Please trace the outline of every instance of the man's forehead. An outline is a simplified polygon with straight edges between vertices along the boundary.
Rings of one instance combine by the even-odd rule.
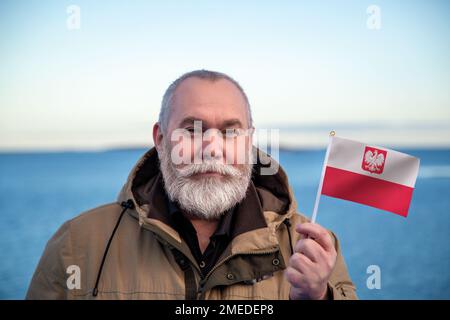
[[[236,104],[244,106],[246,105],[245,99],[239,89],[230,81],[226,79],[211,80],[192,77],[181,82],[175,91],[172,101],[173,104],[181,104],[185,105],[190,103],[198,105],[215,104],[226,102],[230,104]]]
[[[221,122],[237,119],[243,123],[247,123],[247,108],[246,101],[237,87],[229,81],[224,79],[213,81],[195,78],[189,78],[182,82],[175,91],[171,106],[171,121],[176,121],[175,125],[179,125],[181,121],[190,118],[198,118],[196,119],[212,122]]]

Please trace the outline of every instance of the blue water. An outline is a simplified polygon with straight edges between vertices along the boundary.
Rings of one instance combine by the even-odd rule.
[[[450,299],[450,177],[450,150],[402,150],[421,159],[421,172],[428,173],[418,178],[408,218],[399,216],[361,205],[337,199],[322,196],[318,216],[318,222],[338,234],[350,274],[358,290],[359,297],[365,299]],[[0,299],[22,299],[46,242],[63,222],[88,209],[114,200],[133,165],[145,150],[122,150],[105,152],[35,153],[0,154]],[[322,151],[285,151],[280,153],[280,162],[288,173],[292,185],[295,191],[300,211],[310,216],[312,209],[324,154]],[[366,270],[369,265],[378,265],[381,271],[381,288],[369,290],[365,282],[369,276]]]

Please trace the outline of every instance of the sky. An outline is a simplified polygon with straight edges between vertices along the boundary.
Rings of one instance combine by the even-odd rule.
[[[0,5],[0,150],[89,149],[133,146],[151,144],[151,129],[158,116],[162,95],[170,83],[185,72],[204,68],[228,73],[241,84],[249,97],[256,128],[280,128],[287,144],[317,146],[327,142],[326,132],[337,128],[349,138],[362,138],[382,144],[450,146],[450,2],[433,0],[359,1],[72,1],[1,0]],[[71,5],[79,9],[79,20],[75,20]],[[374,5],[379,10],[377,15],[370,9]]]

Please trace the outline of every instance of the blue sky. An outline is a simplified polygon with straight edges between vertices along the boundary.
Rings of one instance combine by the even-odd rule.
[[[443,130],[437,134],[446,144],[450,141],[450,75],[450,16],[450,2],[444,1],[214,1],[4,1],[0,2],[0,149],[31,149],[143,144],[151,140],[151,127],[157,117],[162,94],[171,81],[186,71],[203,68],[225,72],[237,79],[250,96],[256,127],[326,127],[331,124],[398,126],[405,128],[424,127]],[[81,10],[80,30],[69,30],[66,25],[68,5],[77,5]],[[373,31],[367,27],[367,8],[374,4],[381,8],[381,28]],[[405,133],[405,139],[417,139]]]

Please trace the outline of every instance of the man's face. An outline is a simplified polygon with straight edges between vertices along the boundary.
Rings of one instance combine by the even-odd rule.
[[[161,169],[167,193],[172,200],[177,201],[182,209],[201,218],[210,219],[216,218],[235,205],[243,199],[250,180],[252,167],[251,160],[252,135],[247,131],[249,122],[246,103],[245,99],[235,85],[227,80],[210,81],[196,78],[190,78],[183,81],[175,91],[172,101],[166,133],[162,132],[157,124],[154,130],[154,138],[161,164]]]
[[[235,165],[243,162],[238,160],[238,152],[242,152],[251,145],[251,135],[245,135],[238,137],[226,137],[226,132],[242,132],[249,129],[248,125],[249,121],[247,112],[246,101],[234,84],[227,80],[220,80],[213,82],[196,78],[189,78],[182,82],[175,92],[172,103],[167,129],[167,136],[175,137],[176,130],[182,129],[192,132],[196,124],[200,124],[204,134],[200,144],[186,143],[178,145],[180,152],[185,156],[189,154],[192,162],[195,156],[203,158],[212,156],[218,160]],[[180,141],[171,141],[172,147]]]

